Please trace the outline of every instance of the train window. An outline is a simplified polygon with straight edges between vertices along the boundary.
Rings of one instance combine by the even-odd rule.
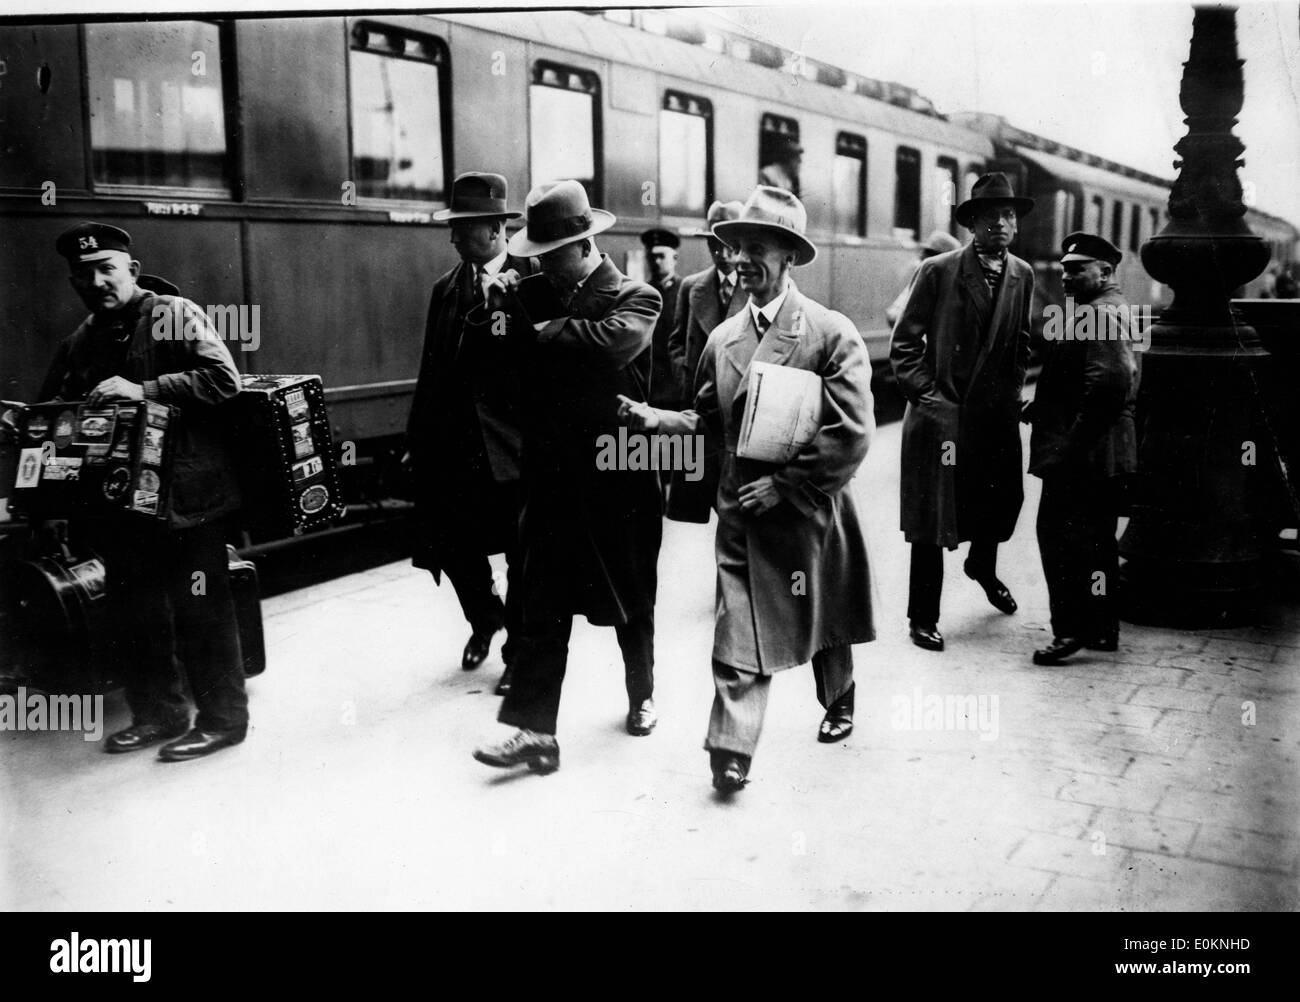
[[[449,121],[444,104],[446,85],[447,53],[444,43],[431,36],[409,32],[373,22],[357,22],[352,29],[349,82],[351,109],[352,162],[358,196],[440,202],[445,196],[447,159],[445,151]]]
[[[949,233],[956,233],[955,208],[957,203],[958,165],[954,158],[939,156],[936,161],[935,176],[934,227]]]
[[[95,182],[113,185],[184,187],[221,193],[229,190],[227,163],[228,150],[219,26],[198,20],[155,23],[87,24],[85,34],[93,175]]]
[[[918,240],[921,221],[921,160],[919,151],[913,148],[898,146],[896,156],[895,201],[894,226],[895,234],[914,241]]]
[[[659,118],[659,169],[660,177],[659,200],[662,211],[679,214],[703,216],[712,197],[712,104],[707,100],[671,90],[666,92]]]
[[[1159,208],[1152,208],[1149,210],[1150,228],[1149,238],[1154,236],[1159,232],[1161,219]]]
[[[1104,210],[1104,199],[1100,196],[1093,196],[1088,205],[1088,211],[1084,227],[1085,232],[1096,235],[1102,235],[1102,229]]]
[[[1111,233],[1111,242],[1117,247],[1121,246],[1124,215],[1124,207],[1123,202],[1117,199],[1112,206]]]
[[[601,204],[597,172],[599,128],[599,80],[596,74],[545,61],[534,63],[533,79],[530,89],[530,176],[532,186],[558,180],[573,179],[583,183],[593,204]]]
[[[1131,208],[1130,228],[1129,239],[1129,250],[1134,251],[1139,250],[1141,243],[1141,234],[1142,218],[1141,207],[1135,203]]]
[[[1055,194],[1054,243],[1061,244],[1065,236],[1075,229],[1074,223],[1076,207],[1076,200],[1073,193],[1063,190],[1057,190]]]
[[[788,190],[797,196],[800,192],[800,173],[803,149],[799,142],[800,128],[797,120],[765,112],[761,118],[759,159],[760,167],[758,183]]]
[[[837,137],[832,179],[833,228],[835,232],[859,236],[866,236],[866,175],[867,143],[865,137],[841,131]]]

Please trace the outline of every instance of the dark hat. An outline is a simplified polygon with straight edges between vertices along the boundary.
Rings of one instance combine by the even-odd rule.
[[[713,237],[712,226],[720,221],[738,219],[743,211],[743,203],[739,201],[733,201],[723,202],[716,199],[708,208],[706,218],[706,225],[686,231],[687,235],[697,237]]]
[[[82,222],[62,233],[56,240],[56,251],[71,263],[97,261],[106,258],[110,252],[129,252],[131,237],[126,231],[115,226],[96,222]]]
[[[748,232],[759,231],[768,236],[779,234],[796,247],[795,265],[806,265],[816,258],[817,248],[805,235],[807,217],[805,208],[794,194],[784,189],[761,185],[756,188],[743,207],[738,219],[720,221],[714,225],[714,235],[732,247]]]
[[[511,254],[523,257],[537,256],[609,229],[616,221],[616,216],[604,210],[591,208],[585,188],[575,179],[537,185],[527,196],[525,208],[526,226],[510,238],[508,249]]]
[[[479,218],[518,218],[522,213],[507,210],[507,183],[505,178],[500,174],[477,172],[467,172],[457,176],[453,182],[449,208],[435,213],[432,218],[437,221]]]
[[[955,212],[956,219],[960,224],[969,228],[975,217],[984,209],[996,204],[1011,204],[1019,215],[1025,215],[1033,210],[1035,203],[1033,199],[1015,196],[1008,179],[1003,172],[993,172],[981,176],[973,185],[970,198],[959,205]]]
[[[680,247],[680,239],[678,235],[668,230],[660,228],[653,228],[644,232],[640,236],[640,240],[648,250],[658,246],[664,246],[675,249]]]
[[[161,295],[179,296],[179,288],[173,283],[159,276],[143,274],[136,279],[136,285],[141,288]]]
[[[1079,231],[1067,235],[1063,241],[1061,262],[1099,260],[1117,267],[1123,255],[1112,243],[1100,236]]]

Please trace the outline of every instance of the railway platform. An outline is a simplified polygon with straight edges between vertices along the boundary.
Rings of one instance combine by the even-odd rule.
[[[452,592],[403,560],[265,600],[269,670],[250,682],[252,726],[246,743],[195,763],[161,764],[149,752],[111,757],[76,733],[0,733],[5,858],[0,861],[0,908],[49,910],[476,909],[1292,910],[1300,906],[1300,566],[1285,564],[1275,604],[1256,628],[1183,632],[1124,624],[1118,654],[1093,653],[1058,668],[1032,667],[1029,653],[1048,639],[1047,598],[1033,532],[1039,482],[1029,477],[1017,535],[1003,548],[999,572],[1021,604],[1017,616],[998,615],[948,554],[942,655],[915,649],[906,637],[907,548],[898,529],[899,424],[881,428],[854,486],[870,538],[880,639],[855,649],[858,688],[857,731],[838,746],[814,740],[821,714],[808,668],[779,674],[749,787],[728,802],[714,795],[702,742],[712,691],[709,667],[713,598],[712,527],[667,523],[660,563],[656,699],[662,723],[648,738],[626,736],[621,666],[613,631],[576,624],[560,722],[561,770],[547,777],[484,768],[469,753],[496,730],[499,637],[486,664],[471,673],[458,668],[466,631]],[[107,700],[106,734],[127,722],[125,707],[116,693]]]

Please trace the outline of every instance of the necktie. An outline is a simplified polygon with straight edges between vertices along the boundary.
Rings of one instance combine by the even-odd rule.
[[[769,328],[771,322],[765,314],[759,312],[756,317],[756,326],[758,331],[759,339],[761,340]]]
[[[721,279],[719,283],[719,302],[724,315],[728,309],[733,293],[733,287],[730,281],[726,279]]]
[[[483,285],[483,279],[484,271],[481,265],[474,264],[474,278],[473,301],[474,305],[483,305],[485,302],[485,297]]]

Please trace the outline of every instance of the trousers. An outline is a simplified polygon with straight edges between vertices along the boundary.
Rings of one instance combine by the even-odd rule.
[[[908,617],[911,622],[929,626],[937,625],[939,619],[943,578],[943,550],[941,545],[915,542],[911,544]],[[974,539],[970,541],[967,563],[977,579],[996,576],[997,555],[999,543],[995,540]]]
[[[1117,630],[1119,621],[1115,598],[1118,576],[1117,513],[1105,480],[1083,474],[1064,471],[1045,475],[1036,526],[1037,536],[1048,590],[1052,629],[1055,636],[1090,639],[1099,638]]]
[[[715,659],[713,665],[715,692],[704,748],[710,751],[726,751],[747,756],[752,759],[761,733],[768,701],[772,676],[740,670]],[[812,655],[812,666],[819,703],[826,709],[847,692],[853,683],[853,663],[851,645],[828,647]]]
[[[505,626],[506,638],[501,655],[507,665],[511,664],[521,627],[522,587],[518,581],[521,565],[516,544],[505,549],[507,566],[506,595],[504,602],[493,580],[490,560],[477,548],[445,544],[439,557],[440,567],[451,582],[465,617],[475,634],[490,635]]]

